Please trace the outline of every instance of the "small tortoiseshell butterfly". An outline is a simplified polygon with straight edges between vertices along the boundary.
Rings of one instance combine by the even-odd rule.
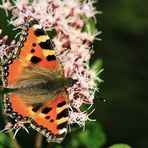
[[[74,84],[75,80],[71,78],[64,78],[64,71],[62,65],[56,55],[53,45],[50,40],[47,34],[33,17],[28,17],[25,24],[23,26],[22,33],[19,41],[14,49],[5,56],[3,58],[1,63],[2,77],[3,86],[9,88],[14,88],[14,91],[9,93],[4,94],[4,109],[7,114],[17,122],[22,121],[30,123],[32,128],[40,132],[46,137],[48,142],[61,142],[64,138],[67,132],[68,120],[68,104],[67,106],[68,98],[68,94],[66,89]]]

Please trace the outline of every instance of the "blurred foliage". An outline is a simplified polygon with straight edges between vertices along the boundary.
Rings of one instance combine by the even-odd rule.
[[[103,70],[102,65],[103,67],[103,60],[102,60],[98,58],[99,59],[97,59],[91,64],[90,69],[96,72],[97,74],[98,79],[96,81],[97,86],[99,86],[103,81],[101,78],[101,74]]]
[[[10,142],[10,138],[4,133],[0,133],[0,148],[14,148],[13,144],[11,143]]]
[[[147,69],[148,61],[148,51],[147,53],[148,46],[147,42],[148,34],[148,10],[147,8],[148,4],[148,0],[116,0],[112,1],[104,0],[96,4],[97,8],[103,12],[103,14],[97,16],[98,24],[98,29],[102,30],[102,34],[100,36],[103,42],[95,42],[94,48],[96,52],[95,57],[92,62],[96,60],[98,57],[103,59],[103,66],[104,70],[101,77],[105,82],[100,86],[101,97],[102,95],[106,101],[105,103],[99,102],[95,99],[95,103],[97,111],[93,114],[102,125],[105,132],[107,136],[107,142],[105,148],[115,143],[126,143],[136,148],[143,148],[148,147],[147,138],[148,140],[148,127],[147,129],[148,122],[147,113],[148,95],[147,91],[148,85],[148,67]]]
[[[135,33],[137,34],[144,33],[144,30],[147,30],[148,22],[147,18],[148,18],[147,8],[148,2],[147,0],[130,0],[132,1],[124,0],[114,0],[114,2],[107,3],[109,2],[106,0],[105,1],[98,3],[98,7],[102,6],[103,16],[104,20],[109,23],[108,24],[104,24],[104,28],[106,25],[111,27],[112,29],[116,27],[118,27],[115,29],[120,29],[121,31],[125,31]]]
[[[100,124],[96,122],[91,122],[87,124],[84,131],[82,132],[80,132],[76,134],[75,133],[74,140],[77,139],[77,145],[74,146],[74,148],[76,147],[80,147],[81,146],[89,148],[90,147],[94,148],[99,147],[100,147],[104,144],[106,140],[105,139],[105,135],[102,130]],[[71,145],[73,145],[72,143]]]
[[[125,144],[115,144],[109,147],[110,148],[131,148],[129,145]]]
[[[86,32],[92,35],[95,34],[96,34],[97,31],[96,26],[93,19],[90,19],[83,17],[83,21],[84,25],[83,28],[83,32]]]
[[[94,61],[95,62],[91,64],[91,69],[97,72],[98,72],[102,70],[103,61],[102,60],[98,58],[98,59]]]

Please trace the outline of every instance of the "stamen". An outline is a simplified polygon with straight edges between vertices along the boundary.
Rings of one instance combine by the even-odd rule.
[[[20,129],[24,129],[29,135],[29,132],[27,128],[26,128],[24,124],[29,122],[18,121],[14,123],[9,122],[9,124],[8,122],[4,129],[0,131],[0,133],[4,132],[7,133],[13,131],[11,130],[15,130],[13,137],[14,139],[16,136],[16,135]]]

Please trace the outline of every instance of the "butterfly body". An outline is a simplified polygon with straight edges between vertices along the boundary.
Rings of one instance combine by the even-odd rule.
[[[68,94],[66,90],[67,88],[72,86],[76,81],[71,78],[65,78],[64,74],[64,70],[62,65],[58,58],[51,42],[47,34],[33,17],[29,17],[23,27],[22,34],[19,41],[13,51],[8,53],[8,56],[3,58],[1,64],[2,77],[3,87],[11,88],[15,90],[4,95],[4,108],[6,113],[17,121],[28,121],[34,129],[42,133],[46,137],[48,142],[61,142],[64,138],[67,132],[68,120]]]

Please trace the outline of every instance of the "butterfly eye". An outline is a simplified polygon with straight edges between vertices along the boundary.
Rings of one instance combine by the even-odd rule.
[[[78,81],[76,79],[70,78],[66,78],[65,81],[65,87],[71,87]]]
[[[77,79],[73,79],[73,84],[77,83],[79,81]]]

